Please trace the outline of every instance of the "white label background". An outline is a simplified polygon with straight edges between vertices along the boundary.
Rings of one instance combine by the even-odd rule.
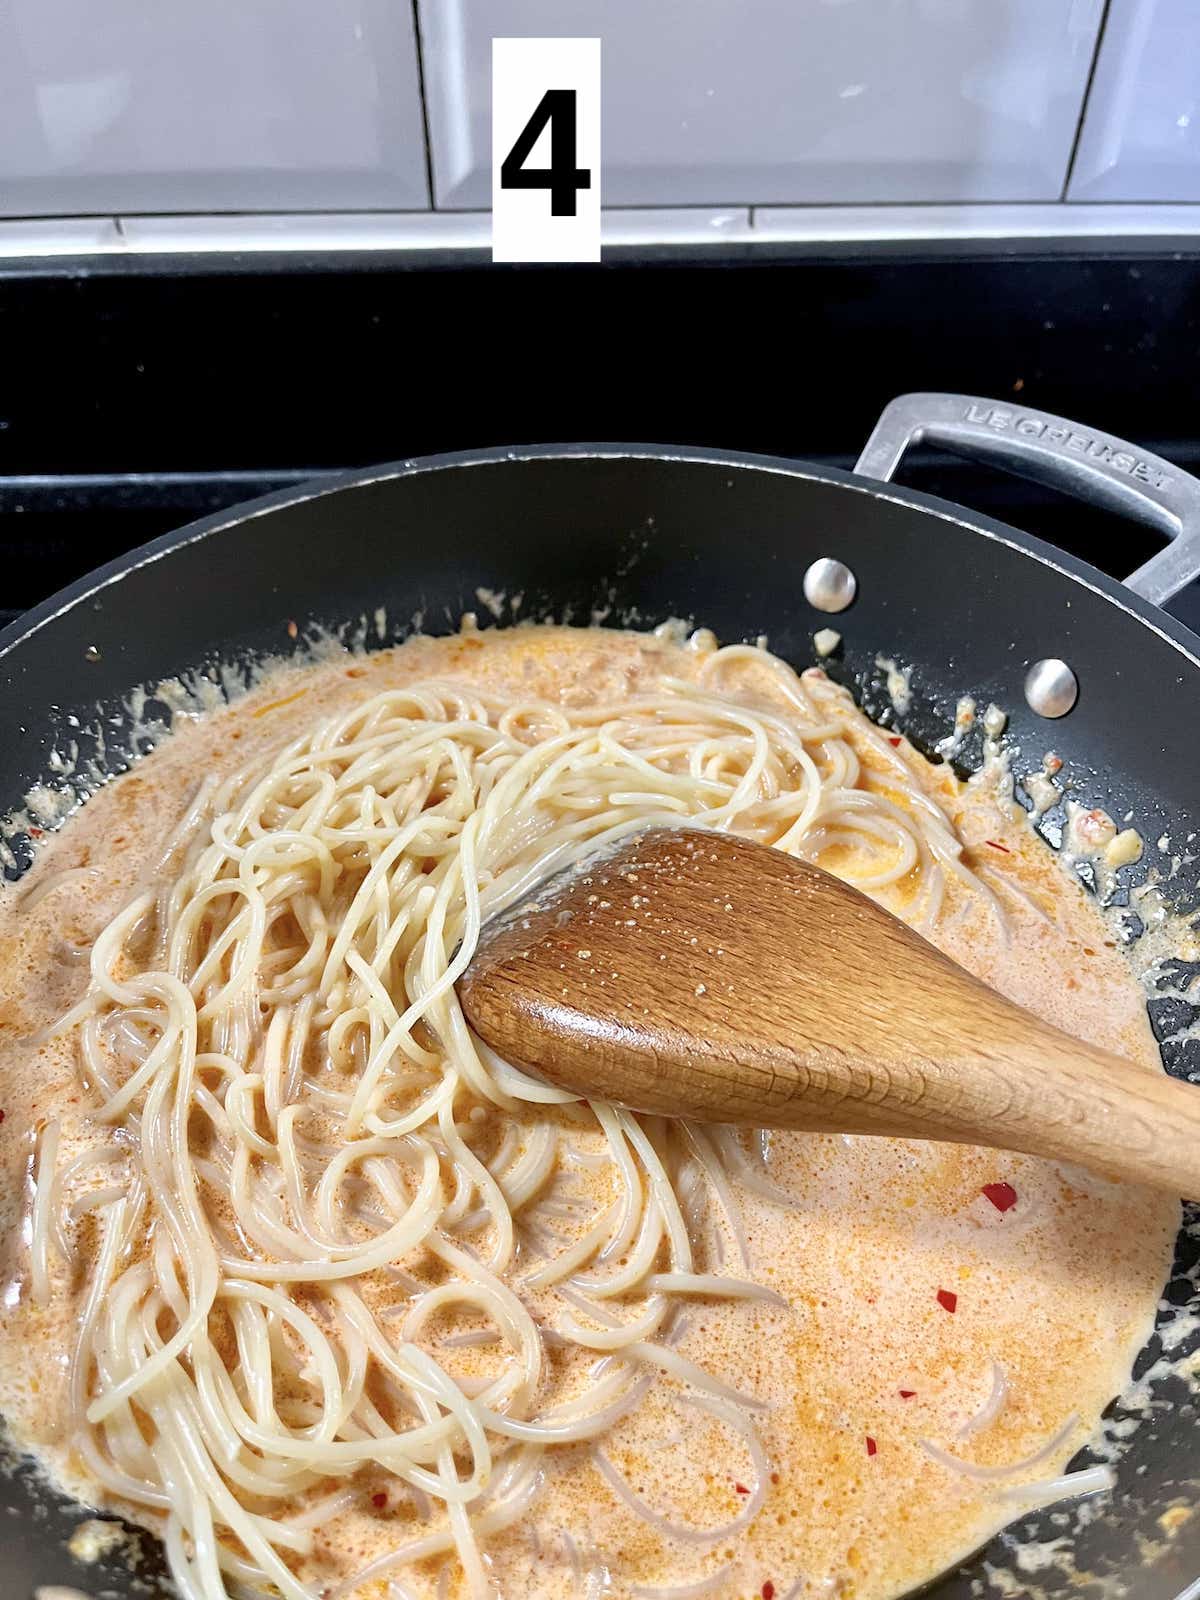
[[[492,42],[492,258],[499,262],[595,262],[600,260],[600,38],[494,38]],[[591,171],[590,188],[576,190],[576,216],[552,216],[550,189],[501,189],[499,169],[548,89],[576,91],[576,167]],[[549,167],[550,127],[544,128],[525,163],[526,168]]]

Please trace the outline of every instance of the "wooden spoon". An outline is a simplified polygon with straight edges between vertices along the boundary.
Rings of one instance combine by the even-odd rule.
[[[967,1142],[1061,1159],[1189,1196],[1200,1196],[1200,1095],[1187,1085],[1072,1038],[988,988],[869,898],[814,866],[727,834],[663,827],[627,837],[611,852],[564,873],[485,926],[459,990],[466,1016],[481,1038],[505,1058],[557,1086],[646,1112],[723,1123]]]

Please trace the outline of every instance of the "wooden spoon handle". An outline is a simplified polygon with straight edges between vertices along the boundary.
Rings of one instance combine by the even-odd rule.
[[[998,1000],[992,1041],[968,1054],[924,1056],[915,1052],[900,1060],[862,1062],[837,1051],[751,1051],[737,1058],[660,1055],[640,1092],[630,1093],[627,1067],[620,1073],[627,1103],[640,1110],[671,1115],[684,1102],[696,1118],[743,1125],[935,1139],[1009,1149],[1086,1166],[1110,1176],[1149,1184],[1185,1196],[1200,1196],[1200,1095],[1193,1086],[1133,1065],[1119,1057],[1080,1042],[1022,1013],[1017,1034],[1007,1004],[986,990],[987,1001]]]
[[[972,1142],[1080,1164],[1112,1177],[1145,1183],[1185,1197],[1200,1196],[1200,1096],[1194,1086],[1141,1067],[1040,1024],[1032,1029],[1023,1014],[1019,1041],[999,1035],[995,1057],[981,1053],[961,1064],[955,1089],[975,1102],[965,1107]]]

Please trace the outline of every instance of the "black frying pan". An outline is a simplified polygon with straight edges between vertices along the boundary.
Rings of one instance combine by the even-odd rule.
[[[1200,642],[1157,607],[1200,573],[1200,483],[1130,446],[1047,416],[959,396],[908,396],[887,409],[854,475],[768,458],[699,450],[583,445],[477,452],[392,464],[315,488],[286,491],[188,526],[83,579],[0,633],[0,812],[16,806],[35,782],[85,792],[135,757],[127,695],[186,669],[300,652],[313,628],[340,632],[372,649],[411,630],[451,631],[467,609],[493,621],[476,590],[505,595],[500,621],[531,617],[649,627],[671,616],[698,619],[727,641],[767,634],[773,650],[800,666],[813,660],[812,632],[833,625],[844,637],[830,670],[854,686],[871,714],[893,720],[875,654],[913,663],[913,704],[903,726],[926,749],[948,729],[956,697],[965,690],[1011,711],[1011,734],[1033,766],[1049,746],[1063,755],[1075,798],[1132,818],[1151,846],[1164,832],[1179,841],[1200,824]],[[1048,1512],[1019,1519],[1016,1540],[1071,1538],[1078,1571],[1124,1581],[1123,1589],[1082,1589],[1054,1567],[1023,1577],[1009,1536],[932,1589],[943,1600],[986,1594],[1111,1595],[1170,1600],[1200,1575],[1200,1515],[1166,1541],[1155,1519],[1174,1502],[1196,1500],[1200,1452],[1187,1385],[1170,1378],[1154,1393],[1165,1402],[1130,1438],[1112,1501],[1086,1527],[1062,1526]],[[1158,526],[1173,541],[1125,586],[1017,531],[886,482],[906,444],[923,437],[1057,483]],[[20,1469],[0,1483],[3,1595],[25,1600],[37,1583],[71,1582],[92,1592],[132,1593],[127,1567],[78,1568],[62,1547],[79,1515]],[[1200,1043],[1177,1035],[1196,1015],[1185,994],[1200,965],[1181,965],[1153,1010],[1168,1069],[1200,1080]],[[1063,719],[1049,722],[1027,704],[1023,686],[1029,665],[1049,657],[1067,663],[1079,685],[1077,703]],[[810,564],[826,556],[846,564],[858,582],[854,604],[834,617],[813,608],[804,594]],[[1198,1291],[1189,1275],[1198,1255],[1184,1233],[1168,1298],[1178,1306]],[[55,774],[52,751],[80,747],[74,777]],[[28,864],[29,840],[12,831],[9,876]],[[1182,909],[1196,906],[1193,875],[1167,887]],[[987,1569],[1003,1569],[1009,1587],[993,1587]]]

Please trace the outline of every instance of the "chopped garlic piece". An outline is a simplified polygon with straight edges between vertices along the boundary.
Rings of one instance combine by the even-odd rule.
[[[842,642],[842,635],[834,629],[824,628],[813,635],[813,645],[818,656],[823,659],[831,655]]]
[[[962,696],[956,703],[953,733],[938,741],[935,748],[944,759],[950,760],[959,754],[966,736],[974,724],[976,713],[976,702],[971,696]]]
[[[74,1559],[84,1564],[95,1563],[126,1541],[127,1534],[123,1525],[116,1522],[97,1519],[90,1519],[78,1524],[68,1544],[68,1548]]]
[[[1137,829],[1127,828],[1116,834],[1103,851],[1106,865],[1113,869],[1133,863],[1140,859],[1143,849],[1143,841]]]
[[[1085,855],[1103,850],[1114,840],[1118,831],[1116,825],[1106,811],[1099,808],[1087,810],[1068,801],[1069,828],[1072,848],[1078,853]]]
[[[909,710],[911,703],[911,691],[910,680],[912,667],[900,668],[894,659],[877,655],[875,659],[876,666],[885,672],[887,691],[893,707],[898,714],[903,715]]]
[[[1008,723],[1008,714],[993,703],[989,703],[983,718],[984,731],[988,737],[994,739],[998,738]]]
[[[653,629],[653,636],[675,645],[684,645],[690,631],[688,622],[676,617],[671,617]]]
[[[1184,1504],[1172,1506],[1157,1519],[1160,1527],[1164,1530],[1168,1537],[1172,1537],[1194,1514],[1194,1508]]]
[[[1062,797],[1063,790],[1045,772],[1032,772],[1022,779],[1023,785],[1033,804],[1033,817],[1039,817],[1058,804]]]

